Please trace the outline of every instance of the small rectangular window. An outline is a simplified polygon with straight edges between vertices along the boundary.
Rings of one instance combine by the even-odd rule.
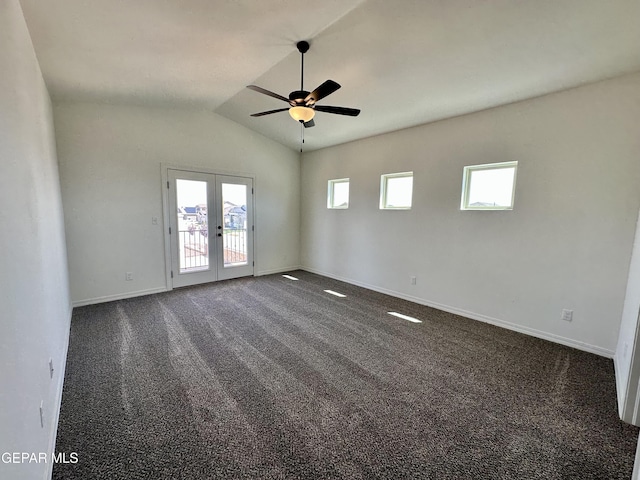
[[[490,164],[468,166],[464,167],[461,206],[461,210],[509,210],[513,209],[516,176],[517,162],[505,162]]]
[[[412,203],[413,172],[401,172],[403,173],[386,174],[381,176],[380,205],[380,209],[411,209]]]
[[[342,179],[328,180],[328,187],[327,208],[332,209],[347,209],[349,204],[349,178]]]

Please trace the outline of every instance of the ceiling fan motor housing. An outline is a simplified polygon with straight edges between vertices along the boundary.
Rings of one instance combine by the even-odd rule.
[[[297,90],[299,91],[294,91],[289,94],[289,100],[293,102],[297,105],[305,105],[304,101],[309,94],[310,92],[302,90]]]

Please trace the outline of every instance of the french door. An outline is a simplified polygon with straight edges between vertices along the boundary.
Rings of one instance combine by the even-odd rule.
[[[253,182],[251,178],[245,177],[221,175],[172,169],[168,169],[168,184],[169,227],[168,231],[171,256],[171,278],[173,287],[178,287],[244,276],[253,275]]]

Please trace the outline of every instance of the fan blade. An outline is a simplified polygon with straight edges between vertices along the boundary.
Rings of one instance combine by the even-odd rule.
[[[315,123],[313,119],[310,120],[310,121],[303,123],[303,124],[305,128],[309,128],[315,126]]]
[[[267,111],[251,114],[250,116],[254,117],[258,117],[271,114],[286,111],[290,109],[288,108],[282,108],[280,109],[279,109]]]
[[[312,99],[312,104],[331,94],[337,90],[342,87],[338,83],[332,80],[327,80],[307,96],[304,101],[307,106]]]
[[[270,91],[258,86],[254,85],[248,85],[247,88],[248,88],[255,91],[284,101],[288,103],[290,103],[289,99],[276,93]]]
[[[321,106],[317,105],[313,108],[317,111],[328,113],[343,115],[352,116],[358,116],[361,110],[357,109],[331,106]]]

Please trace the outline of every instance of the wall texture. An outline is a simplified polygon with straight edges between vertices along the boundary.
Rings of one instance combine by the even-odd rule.
[[[88,303],[159,291],[166,289],[163,226],[161,164],[212,169],[221,173],[242,173],[255,176],[255,258],[257,275],[293,268],[299,266],[299,199],[300,163],[299,154],[220,116],[204,111],[81,103],[63,103],[54,106],[54,113],[69,256],[71,295],[75,304]],[[134,272],[134,281],[125,281],[125,272]],[[152,225],[152,217],[158,217],[158,225]]]
[[[51,453],[54,445],[62,387],[71,313],[62,207],[50,102],[18,0],[0,1],[0,142],[0,221],[3,227],[0,232],[0,371],[0,452]],[[18,464],[0,462],[0,478],[13,480],[47,478],[51,467],[50,461]],[[49,371],[49,358],[54,366],[53,378]],[[42,426],[39,412],[41,401],[43,406]]]
[[[304,154],[302,164],[302,198],[301,263],[306,269],[341,279],[612,357],[617,340],[637,215],[640,204],[640,135],[640,75],[636,74],[477,113]],[[515,160],[519,162],[514,211],[459,211],[463,166]],[[380,174],[414,171],[413,208],[409,211],[382,211],[378,209]],[[351,196],[349,210],[326,209],[327,179],[350,177]],[[572,323],[560,321],[562,308],[575,311]],[[417,276],[417,285],[410,285],[410,276]]]

